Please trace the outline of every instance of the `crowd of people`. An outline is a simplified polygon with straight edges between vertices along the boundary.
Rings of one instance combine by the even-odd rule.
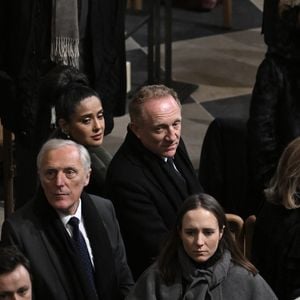
[[[191,162],[181,136],[181,105],[175,91],[163,85],[144,86],[138,91],[129,104],[130,121],[128,125],[128,132],[123,143],[106,168],[105,183],[98,179],[103,188],[99,193],[89,191],[91,178],[95,176],[93,162],[89,149],[101,147],[103,139],[103,111],[100,98],[84,81],[80,81],[72,68],[61,68],[62,78],[71,72],[74,82],[63,80],[67,85],[60,88],[54,107],[56,118],[56,127],[42,146],[36,158],[37,187],[34,197],[5,220],[2,226],[1,238],[4,246],[16,246],[30,262],[30,270],[32,278],[32,293],[36,299],[188,299],[216,299],[220,296],[226,299],[277,299],[269,284],[259,275],[257,270],[245,256],[234,241],[222,207],[212,196],[204,193]]]
[[[218,199],[207,192],[201,181],[205,174],[197,174],[181,136],[182,123],[181,100],[173,89],[161,84],[145,85],[134,94],[128,105],[129,118],[126,137],[113,157],[105,148],[105,135],[112,130],[112,115],[116,114],[107,100],[116,93],[107,91],[108,83],[119,82],[122,66],[113,65],[122,57],[123,46],[110,40],[115,61],[100,74],[95,65],[102,63],[86,49],[94,44],[96,51],[99,39],[90,25],[100,13],[94,1],[79,1],[79,6],[69,7],[56,0],[56,5],[62,5],[62,11],[71,18],[68,22],[79,40],[78,56],[67,50],[67,64],[60,52],[51,48],[51,60],[40,65],[38,70],[46,72],[34,84],[35,96],[41,98],[35,118],[34,136],[26,137],[39,142],[33,146],[25,145],[19,128],[15,128],[17,151],[35,149],[23,167],[34,171],[28,180],[30,191],[22,196],[22,187],[18,190],[15,210],[2,224],[0,250],[0,299],[83,300],[145,300],[268,299],[293,300],[300,296],[300,214],[300,130],[297,99],[299,94],[300,0],[278,0],[276,16],[267,8],[272,1],[265,1],[263,30],[268,48],[265,59],[259,67],[251,101],[250,116],[247,125],[249,184],[246,192],[251,191],[252,205],[249,211],[255,212],[256,220],[250,261],[245,255],[233,236],[226,218],[226,209]],[[42,10],[50,21],[57,25],[56,39],[65,30],[55,4],[48,15],[46,5]],[[16,82],[0,69],[0,83],[18,84],[6,90],[17,89],[10,96],[24,92],[23,81]],[[119,1],[113,1],[105,8],[117,16],[122,9]],[[272,19],[277,32],[267,31]],[[0,67],[4,67],[2,54],[7,53],[1,46]],[[71,19],[78,17],[80,22],[74,27]],[[10,12],[11,4],[5,4],[4,9]],[[115,33],[119,39],[121,24]],[[107,35],[113,29],[105,27]],[[43,56],[50,49],[43,48]],[[210,178],[210,186],[214,184],[214,178]],[[6,127],[10,120],[4,118]],[[23,168],[21,162],[16,169]],[[110,59],[103,54],[106,62]]]

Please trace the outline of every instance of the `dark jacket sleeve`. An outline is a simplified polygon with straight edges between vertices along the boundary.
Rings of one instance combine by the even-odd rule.
[[[6,245],[15,245],[22,250],[21,243],[21,241],[19,240],[17,235],[13,228],[9,222],[10,221],[5,221],[2,226],[1,239]]]
[[[161,242],[169,231],[163,219],[154,203],[157,195],[153,196],[150,190],[151,186],[137,180],[138,176],[134,176],[134,180],[129,180],[129,174],[124,176],[124,181],[120,176],[118,181],[115,181],[111,193],[111,198],[115,199],[114,203],[120,213],[120,221],[126,237],[131,235],[131,239],[135,239],[145,246],[148,256],[153,258],[157,255]],[[164,202],[164,195],[162,194],[160,199]],[[144,176],[140,175],[142,179]]]

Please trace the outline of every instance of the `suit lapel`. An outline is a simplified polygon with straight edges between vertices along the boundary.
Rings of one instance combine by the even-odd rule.
[[[59,259],[55,250],[49,241],[49,237],[46,235],[44,231],[40,231],[40,234],[42,242],[48,254],[49,259],[51,262],[55,270],[55,274],[59,279],[60,284],[61,282],[61,286],[64,290],[69,299],[71,299],[75,296],[70,292],[73,290],[69,283],[66,279],[65,273],[62,267],[61,262]]]
[[[41,228],[40,230],[42,242],[46,249],[48,257],[53,265],[57,275],[60,279],[62,284],[67,292],[69,299],[83,299],[87,298],[90,300],[95,299],[94,295],[91,295],[80,265],[78,261],[76,252],[70,238],[57,214],[42,194],[37,200],[35,207],[36,214],[40,220]]]
[[[190,195],[196,193],[202,192],[203,190],[198,179],[195,171],[191,161],[190,160],[184,144],[182,140],[180,140],[180,143],[177,149],[174,161],[178,169],[185,178],[186,179],[187,187],[187,194]]]
[[[165,167],[165,162],[160,158],[156,156],[149,152],[148,152],[143,155],[144,164],[148,167],[145,168],[145,173],[149,181],[153,183],[157,188],[161,190],[164,195],[165,195],[176,211],[182,203],[182,199],[184,198],[186,193],[183,186],[178,184],[176,180],[168,171]]]
[[[82,211],[84,219],[86,230],[91,246],[94,258],[95,274],[96,285],[101,299],[110,299],[110,295],[114,294],[117,290],[115,274],[114,269],[115,271],[113,252],[110,241],[101,216],[98,212],[96,207],[93,203],[94,200],[87,194],[83,193],[81,197],[82,201]]]

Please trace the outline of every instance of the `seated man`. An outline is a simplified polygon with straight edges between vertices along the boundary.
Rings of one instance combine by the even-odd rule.
[[[1,245],[0,248],[0,299],[17,299],[32,300],[32,287],[29,262],[25,256],[14,246],[5,246]]]
[[[174,91],[162,85],[144,86],[139,92],[138,92],[129,105],[130,122],[125,140],[115,155],[108,169],[106,181],[106,186],[109,198],[114,202],[127,252],[129,265],[136,279],[158,254],[161,243],[165,236],[174,225],[177,211],[186,197],[191,194],[202,191],[193,167],[181,137],[181,105]]]
[[[52,139],[45,143],[41,149],[37,158],[37,166],[41,187],[34,199],[5,220],[2,230],[2,237],[5,242],[12,244],[16,244],[31,262],[33,279],[33,294],[35,299],[52,300],[81,300],[85,299],[92,300],[96,299],[115,300],[124,299],[133,283],[132,277],[126,261],[126,257],[122,239],[119,228],[111,202],[102,198],[84,193],[83,188],[88,184],[90,176],[90,158],[86,148],[70,140]]]

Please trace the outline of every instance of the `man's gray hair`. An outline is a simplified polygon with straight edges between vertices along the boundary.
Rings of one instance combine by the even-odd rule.
[[[38,170],[40,170],[43,157],[44,157],[47,152],[53,150],[61,148],[68,146],[72,146],[77,149],[78,153],[79,153],[80,159],[86,172],[90,171],[91,165],[91,161],[90,156],[86,148],[80,144],[77,143],[71,140],[61,139],[49,139],[48,141],[43,144],[42,148],[41,148],[37,157],[37,166]]]

